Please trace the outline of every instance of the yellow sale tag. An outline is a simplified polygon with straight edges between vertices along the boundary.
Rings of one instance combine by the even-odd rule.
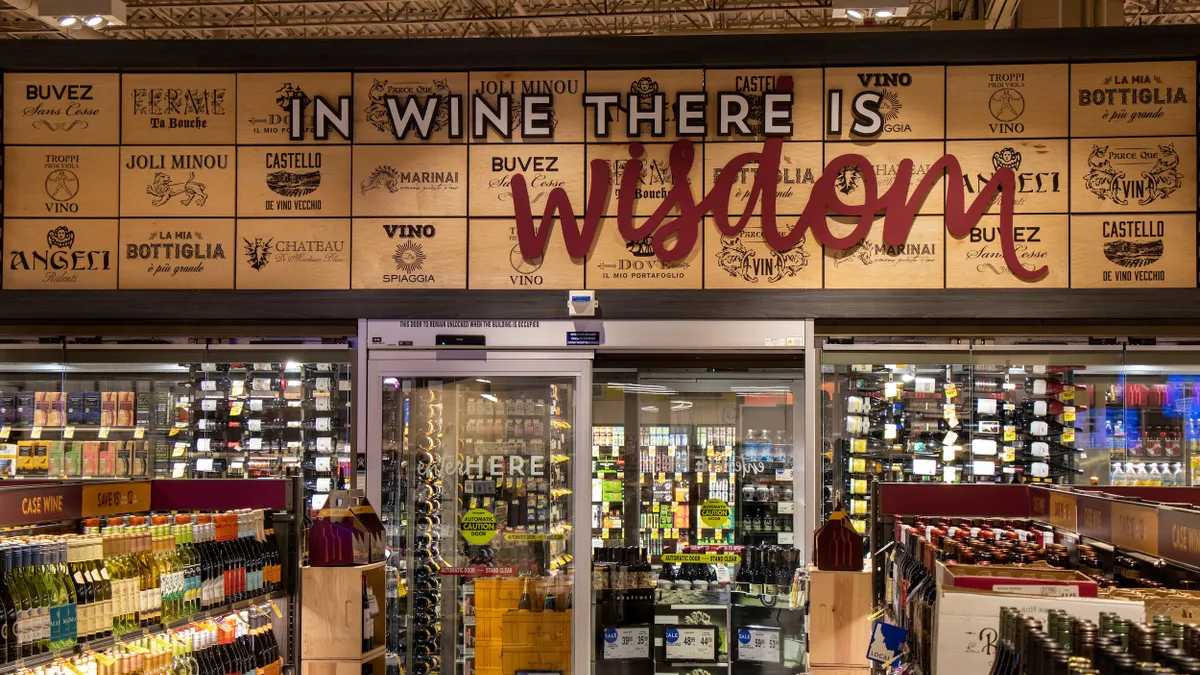
[[[65,439],[72,439],[74,435],[75,431],[75,426],[69,426],[64,428],[63,437]]]
[[[1075,430],[1065,430],[1062,435],[1062,443],[1073,443],[1075,440]]]
[[[1063,401],[1071,401],[1075,399],[1075,388],[1072,386],[1064,387],[1064,388],[1059,397]]]
[[[944,390],[947,398],[955,398],[958,394],[957,386],[952,383],[947,383]]]
[[[42,427],[36,426],[32,428],[30,436],[33,439],[40,439],[42,432]]]
[[[170,436],[174,436],[178,434],[180,430],[180,427],[174,427],[169,431],[168,435]]]
[[[851,440],[851,452],[857,454],[867,453],[867,440],[864,438],[856,438]]]
[[[951,419],[956,417],[956,407],[953,403],[948,403],[943,405],[943,417],[946,419]]]
[[[104,426],[100,428],[98,436],[101,439],[106,439],[109,435],[110,431],[109,427]]]
[[[145,435],[145,428],[140,426],[135,428],[134,433],[134,439],[143,439]]]
[[[1006,446],[1003,448],[1002,461],[1007,462],[1011,462],[1015,461],[1015,449],[1010,446]]]
[[[1010,425],[1006,425],[1003,430],[1003,440],[1007,442],[1014,441],[1016,440],[1016,430],[1015,426]]]
[[[1075,408],[1073,407],[1064,407],[1063,412],[1063,423],[1075,421],[1076,417]]]
[[[7,440],[11,433],[11,427],[6,425],[7,426],[0,427],[0,439]]]

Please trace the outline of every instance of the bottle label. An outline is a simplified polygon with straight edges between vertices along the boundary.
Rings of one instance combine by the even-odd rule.
[[[50,623],[49,608],[44,607],[38,609],[38,639],[41,641],[45,641],[50,639],[51,624]]]

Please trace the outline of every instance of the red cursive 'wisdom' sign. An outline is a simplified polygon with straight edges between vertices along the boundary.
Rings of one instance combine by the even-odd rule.
[[[895,248],[905,244],[918,209],[943,174],[949,173],[945,199],[945,227],[952,237],[967,237],[998,193],[1000,206],[999,221],[1002,251],[1007,268],[1019,278],[1033,282],[1046,276],[1048,267],[1025,268],[1015,248],[1013,215],[1016,178],[1012,170],[1001,166],[967,206],[959,161],[947,154],[934,163],[909,194],[914,164],[910,158],[899,162],[892,185],[881,195],[872,164],[862,155],[846,154],[831,160],[815,184],[809,200],[794,227],[780,227],[776,210],[777,179],[784,140],[778,137],[765,140],[761,151],[744,153],[731,159],[719,173],[710,191],[697,203],[686,180],[677,181],[653,213],[639,225],[634,222],[634,208],[644,149],[640,143],[629,144],[629,156],[621,172],[617,208],[618,231],[627,242],[650,238],[656,255],[663,261],[683,260],[697,244],[704,215],[711,214],[721,235],[732,236],[741,233],[761,200],[762,239],[775,251],[789,250],[808,234],[827,249],[847,249],[865,240],[877,215],[883,213],[883,242]],[[535,224],[525,175],[516,173],[511,182],[519,247],[524,258],[534,260],[545,254],[556,214],[560,219],[566,248],[572,258],[585,258],[596,237],[611,186],[607,161],[592,160],[586,206],[581,223],[565,190],[557,187],[548,194],[540,224]],[[835,182],[840,170],[856,166],[861,176],[864,201],[858,206],[841,201]],[[728,214],[732,191],[742,168],[757,168],[744,211],[735,223]],[[671,176],[687,176],[696,157],[693,143],[685,139],[674,142],[669,159]],[[848,234],[838,238],[829,227],[829,215],[858,217],[858,225]],[[780,90],[791,90],[790,78],[781,78]]]

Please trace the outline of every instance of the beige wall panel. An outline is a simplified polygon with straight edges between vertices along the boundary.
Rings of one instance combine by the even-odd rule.
[[[3,229],[4,266],[3,271],[3,286],[6,290],[29,289],[62,290],[117,289],[118,249],[118,220],[48,219],[5,219]]]
[[[761,218],[754,217],[741,234],[724,237],[716,228],[711,218],[705,218],[703,269],[706,289],[764,289],[787,288],[821,288],[823,281],[822,265],[823,259],[821,248],[812,237],[805,237],[789,251],[777,252],[763,240]],[[794,218],[780,217],[780,228],[785,230],[794,223]]]
[[[1071,212],[1076,213],[1142,213],[1148,211],[1192,211],[1196,209],[1197,191],[1196,136],[1183,137],[1108,139],[1072,139],[1071,144]]]
[[[117,147],[62,146],[10,146],[5,149],[4,176],[4,213],[11,217],[28,217],[83,218],[114,217],[118,215],[119,151]]]
[[[783,145],[779,169],[777,173],[776,212],[782,214],[801,214],[807,203],[816,180],[820,178],[823,170],[822,156],[824,144],[788,142]],[[704,148],[704,168],[705,191],[711,190],[722,170],[734,158],[745,153],[759,153],[762,148],[762,143],[709,143]],[[738,169],[738,177],[730,197],[728,213],[736,216],[744,213],[754,186],[757,163]],[[761,213],[762,199],[755,204],[754,214]]]
[[[237,251],[234,237],[235,223],[234,219],[157,219],[128,218],[120,220],[120,258],[119,281],[121,289],[234,289],[234,262]]]
[[[669,161],[671,144],[644,144],[644,151],[634,205],[634,215],[650,215],[659,207],[675,184]],[[605,214],[615,216],[618,211],[618,199],[622,174],[629,159],[628,144],[588,144],[587,151],[588,186],[592,179],[590,175],[592,160],[604,159],[609,167],[608,171],[610,186],[609,197]],[[692,164],[687,179],[694,201],[702,199],[702,174],[703,158],[697,155]]]
[[[761,134],[762,123],[763,94],[776,91],[778,79],[787,76],[792,78],[794,95],[792,111],[793,132],[789,140],[821,140],[823,136],[822,124],[824,104],[822,87],[823,81],[823,72],[820,68],[802,69],[765,69],[727,69],[707,70],[705,74],[705,90],[708,95],[708,141],[749,141],[751,137],[723,136],[718,135],[717,102],[719,93],[740,93],[750,98],[751,106],[748,124],[753,132]],[[759,135],[756,140],[763,140],[763,136]]]
[[[1068,136],[1069,102],[1069,67],[1065,64],[957,66],[947,67],[947,137],[952,139],[1015,138],[1058,138]]]
[[[1073,288],[1195,288],[1197,280],[1197,214],[1156,214],[1147,212],[1124,216],[1115,215],[1075,216],[1071,217],[1071,284]]]
[[[351,75],[347,73],[240,73],[237,78],[238,95],[237,142],[242,145],[295,143],[289,140],[291,98],[299,98],[308,104],[304,106],[303,143],[348,143],[332,127],[326,141],[317,141],[314,137],[315,97],[320,96],[336,113],[339,97],[351,95]]]
[[[1013,170],[1016,176],[1016,189],[1014,195],[1014,213],[1064,213],[1068,212],[1069,162],[1069,143],[1066,139],[1056,140],[1007,140],[947,142],[945,153],[956,156],[964,174],[959,178],[965,190],[964,195],[967,205],[979,194],[1000,167],[1005,167]],[[992,200],[988,213],[1000,213],[1000,195],[996,195]]]
[[[897,247],[888,246],[883,240],[883,219],[876,219],[864,242],[844,250],[824,250],[825,288],[852,289],[870,289],[943,288],[945,263],[943,217],[917,217],[904,244]],[[831,229],[836,236],[847,236],[858,224],[857,220],[830,217],[828,221]]]
[[[1119,137],[1196,134],[1196,66],[1195,61],[1092,64],[1075,64],[1071,66],[1071,134],[1075,137]]]
[[[351,148],[347,146],[317,147],[290,145],[286,146],[243,146],[238,149],[238,183],[237,196],[239,216],[285,217],[342,217],[350,215],[351,185]]]
[[[353,224],[353,269],[352,288],[359,289],[465,289],[467,282],[467,220],[462,218],[394,219],[354,219]],[[490,256],[502,255],[503,251],[493,251]]]
[[[1068,288],[1070,275],[1070,241],[1069,218],[1066,214],[1049,215],[1019,215],[1014,218],[1014,247],[1024,267],[1031,269],[1047,266],[1047,274],[1035,281],[1026,281],[1012,274],[1005,264],[998,216],[984,216],[968,236],[960,238],[947,235],[946,288]]]
[[[628,242],[620,235],[616,218],[601,219],[598,235],[589,257],[587,267],[587,287],[594,289],[662,290],[669,289],[698,289],[703,287],[703,229],[699,234],[696,244],[685,258],[678,261],[664,262],[655,255],[652,248],[653,235],[639,242]]]
[[[464,146],[432,145],[415,146],[377,145],[356,145],[353,149],[353,177],[351,184],[354,216],[390,216],[425,217],[465,216],[467,212],[468,173],[467,169],[468,149]]]
[[[893,185],[898,167],[902,160],[912,160],[913,166],[908,193],[911,198],[918,184],[944,152],[944,145],[940,142],[880,142],[876,143],[826,143],[825,148],[826,167],[834,159],[842,155],[855,154],[865,157],[872,165],[877,181],[878,195],[884,195]],[[844,204],[861,205],[865,203],[866,193],[862,179],[862,169],[849,168],[837,180],[838,196]],[[941,214],[944,208],[945,175],[943,175],[931,188],[917,212],[922,215]]]
[[[114,73],[6,73],[3,80],[4,94],[3,127],[5,144],[74,145],[117,145],[120,141],[120,77]]]
[[[469,102],[468,79],[466,72],[450,73],[427,72],[423,73],[390,72],[386,73],[358,73],[354,75],[354,143],[387,143],[464,142],[468,130],[466,114]],[[404,140],[396,139],[386,100],[390,95],[399,99],[398,110],[403,113],[405,100],[410,96],[415,96],[422,107],[429,96],[438,96],[441,100],[435,112],[428,141],[420,139],[415,124]],[[462,138],[450,139],[450,111],[447,96],[462,95]]]
[[[507,140],[489,126],[484,138],[476,138],[468,122],[466,132],[473,143],[516,143],[577,142],[584,140],[584,111],[582,100],[585,84],[584,71],[536,71],[500,72],[472,71],[469,76],[467,107],[470,122],[474,115],[473,95],[478,94],[494,108],[501,93],[510,95],[512,132]],[[552,134],[549,139],[538,138],[522,139],[523,94],[551,94],[553,113],[551,117]]]
[[[350,287],[351,245],[350,219],[244,219],[237,221],[237,268],[236,281],[238,289],[299,289],[342,290]]]
[[[495,145],[479,145],[470,148],[470,180],[469,213],[472,217],[489,216],[512,218],[514,214],[513,198],[511,190],[512,177],[519,173],[525,176],[534,218],[541,218],[550,192],[556,188],[563,188],[569,196],[577,214],[583,213],[585,203],[585,157],[583,145],[535,145],[523,144],[510,147]]]
[[[128,217],[231,217],[235,215],[236,168],[236,148],[232,146],[123,146],[121,150],[120,169],[121,193],[121,216]]]
[[[825,69],[825,91],[841,90],[843,98],[840,111],[826,111],[826,115],[840,112],[842,123],[842,135],[828,136],[826,140],[861,140],[850,131],[854,120],[852,105],[857,94],[866,91],[876,92],[883,96],[878,108],[884,119],[884,129],[872,139],[887,140],[943,139],[944,135],[945,101],[945,68],[940,66],[916,67],[888,66]]]
[[[136,144],[157,145],[175,144],[190,145],[230,145],[235,143],[237,129],[236,74],[173,73],[169,74],[127,74],[122,77],[122,143],[126,145]]]
[[[514,290],[568,290],[584,288],[584,261],[569,258],[561,232],[561,223],[555,219],[546,254],[541,258],[530,261],[523,259],[518,244],[515,222],[511,219],[484,219],[474,218],[469,221],[469,289]]]
[[[633,140],[648,142],[660,140],[672,141],[678,138],[676,101],[677,93],[701,93],[704,87],[704,70],[593,70],[587,72],[587,94],[620,94],[620,103],[608,112],[609,127],[606,139],[597,135],[593,108],[586,109],[585,120],[588,140],[598,142],[619,142]],[[631,93],[636,95],[639,108],[650,111],[656,94],[664,94],[663,105],[664,124],[660,135],[654,136],[652,122],[644,122],[638,126],[639,135],[630,135],[628,127],[628,97]]]

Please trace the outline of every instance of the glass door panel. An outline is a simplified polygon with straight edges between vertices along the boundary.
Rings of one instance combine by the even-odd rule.
[[[390,538],[387,600],[389,672],[419,675],[500,675],[517,671],[560,671],[571,672],[573,497],[572,465],[575,427],[576,377],[481,376],[383,377],[381,403],[382,510]]]

